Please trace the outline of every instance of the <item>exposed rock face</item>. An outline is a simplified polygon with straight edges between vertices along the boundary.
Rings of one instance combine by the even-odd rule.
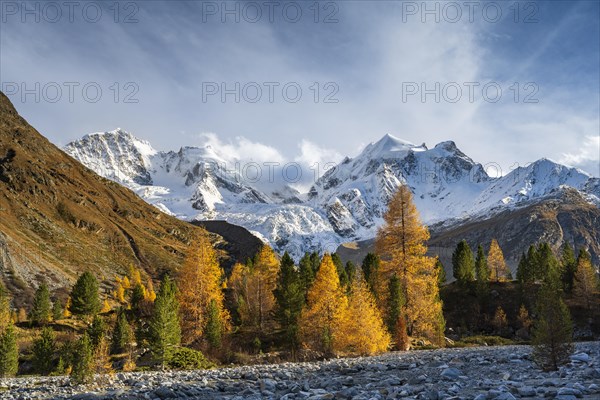
[[[215,399],[392,399],[400,398],[439,399],[463,398],[468,399],[567,398],[597,399],[600,394],[600,365],[599,342],[577,344],[577,352],[572,358],[572,362],[556,372],[542,372],[531,362],[529,346],[489,347],[389,353],[381,356],[294,364],[290,363],[239,367],[202,371],[123,373],[108,377],[105,385],[98,383],[88,386],[69,386],[67,377],[32,377],[1,380],[3,399],[64,399],[68,398],[89,399],[170,399],[178,398]]]

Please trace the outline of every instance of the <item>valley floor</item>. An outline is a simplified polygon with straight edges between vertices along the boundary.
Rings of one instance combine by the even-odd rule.
[[[577,343],[571,363],[554,372],[542,372],[530,360],[531,347],[525,346],[486,347],[388,353],[377,357],[338,359],[320,362],[261,365],[198,371],[121,373],[108,377],[97,377],[95,384],[84,386],[70,386],[66,377],[25,377],[0,380],[0,398],[5,399],[43,399],[47,398],[106,399],[161,399],[182,398],[205,399],[390,399],[408,398],[429,399],[508,399],[521,398],[600,399],[600,342]]]

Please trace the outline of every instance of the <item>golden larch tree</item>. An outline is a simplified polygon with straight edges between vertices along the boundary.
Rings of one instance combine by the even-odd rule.
[[[445,327],[437,282],[438,274],[435,268],[435,259],[426,255],[427,248],[425,243],[429,238],[428,228],[422,224],[418,211],[412,199],[412,194],[407,186],[401,185],[390,200],[387,211],[384,216],[385,223],[378,231],[376,239],[376,249],[381,259],[381,265],[377,279],[377,290],[382,312],[387,315],[390,307],[388,285],[391,278],[395,275],[400,279],[404,300],[402,314],[406,320],[406,326],[409,335],[417,336],[422,335],[439,345],[443,345],[443,334]],[[398,332],[393,332],[393,337],[399,337]]]
[[[179,289],[179,297],[183,343],[192,343],[198,340],[202,335],[206,326],[210,303],[214,299],[219,310],[222,323],[227,326],[229,322],[229,316],[223,305],[224,296],[221,287],[221,281],[223,277],[223,272],[219,264],[214,250],[207,235],[203,234],[198,237],[190,248],[183,266],[179,273],[177,285]]]
[[[498,282],[501,281],[507,281],[509,273],[502,251],[496,239],[492,239],[490,247],[487,258],[488,268],[490,272],[490,280]]]
[[[339,353],[347,342],[345,336],[350,332],[346,332],[348,305],[347,298],[340,284],[338,273],[330,255],[325,253],[314,281],[307,294],[307,302],[301,313],[299,321],[301,342],[306,346],[314,350],[320,351],[328,355],[333,355]]]
[[[597,296],[599,288],[598,287],[598,278],[589,257],[580,257],[577,263],[577,267],[574,278],[574,295],[584,306],[586,310],[590,311],[594,302],[594,298]]]
[[[362,355],[372,355],[384,352],[389,349],[391,342],[391,337],[384,324],[379,310],[376,305],[374,297],[361,273],[358,273],[353,279],[349,301],[348,310],[346,314],[346,334],[341,339],[347,352]]]
[[[234,266],[229,281],[229,287],[234,290],[234,296],[238,305],[238,310],[243,325],[247,327],[254,327],[263,330],[267,322],[271,322],[273,312],[275,305],[275,299],[273,292],[276,286],[280,263],[275,253],[268,245],[264,245],[257,254],[251,264],[245,265],[239,263]]]

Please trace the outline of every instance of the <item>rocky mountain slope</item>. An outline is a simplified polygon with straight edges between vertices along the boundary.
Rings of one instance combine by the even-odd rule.
[[[138,265],[155,278],[164,271],[177,269],[194,236],[203,230],[164,213],[146,203],[130,190],[98,175],[57,148],[20,117],[6,96],[0,92],[0,278],[13,295],[16,307],[28,302],[33,291],[42,279],[47,281],[54,295],[64,295],[64,291],[70,288],[78,274],[89,269],[106,281],[113,281],[114,275],[125,273],[130,264]],[[129,167],[136,168],[138,164],[132,161]]]
[[[65,151],[100,174],[128,186],[144,199],[164,211],[184,219],[223,220],[242,226],[271,244],[280,251],[287,250],[297,257],[309,250],[334,251],[340,243],[366,240],[374,237],[390,197],[399,185],[405,184],[410,187],[423,220],[440,232],[461,225],[488,219],[508,210],[516,210],[553,197],[570,187],[577,190],[584,204],[600,205],[600,180],[580,171],[543,158],[525,167],[520,167],[499,178],[490,178],[482,165],[475,162],[457,148],[453,141],[442,142],[430,149],[425,144],[415,145],[389,135],[369,145],[355,158],[346,158],[319,178],[307,193],[299,193],[288,185],[268,192],[259,190],[260,182],[251,182],[225,161],[226,157],[210,147],[185,147],[177,151],[162,152],[154,150],[151,145],[121,129],[110,132],[91,134],[66,146]],[[585,243],[594,242],[594,248],[598,247],[598,235]],[[539,241],[541,237],[527,236],[524,240]]]

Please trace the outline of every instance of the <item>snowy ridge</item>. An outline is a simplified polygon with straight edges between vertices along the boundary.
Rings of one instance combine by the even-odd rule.
[[[369,145],[355,158],[346,158],[319,178],[305,195],[285,185],[268,193],[258,190],[256,182],[248,182],[237,172],[228,168],[223,157],[208,145],[204,147],[184,147],[177,151],[162,152],[125,131],[119,129],[110,132],[90,134],[65,146],[66,152],[99,174],[129,187],[141,197],[165,212],[183,219],[221,219],[246,228],[280,251],[287,250],[297,258],[307,251],[332,251],[343,242],[372,238],[381,224],[387,202],[399,185],[406,184],[410,187],[423,221],[429,224],[488,217],[507,208],[518,207],[544,198],[565,187],[577,188],[592,204],[600,205],[600,180],[580,170],[564,166],[544,158],[525,167],[521,167],[500,178],[490,178],[482,166],[461,152],[452,141],[443,142],[430,149],[425,144],[416,145],[388,135]]]

